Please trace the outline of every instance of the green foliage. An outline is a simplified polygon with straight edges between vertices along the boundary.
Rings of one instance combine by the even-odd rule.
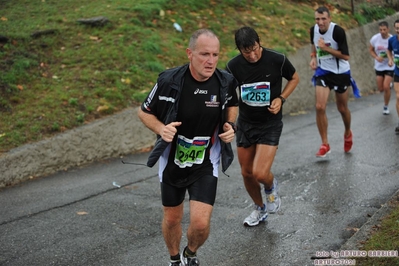
[[[132,100],[137,103],[139,103],[143,102],[147,95],[147,92],[135,92],[132,96]]]
[[[152,0],[148,1],[140,1],[129,9],[133,11],[138,15],[136,16],[140,17],[144,21],[148,20],[148,18],[152,18],[158,15],[159,14],[159,10],[161,10],[163,5],[165,4],[166,0]]]
[[[0,152],[5,152],[14,147],[52,135],[142,102],[148,92],[154,84],[160,71],[187,63],[186,49],[191,33],[198,28],[210,28],[220,37],[221,48],[218,67],[224,68],[228,60],[239,53],[234,44],[234,31],[244,25],[254,26],[260,35],[262,44],[266,47],[274,48],[287,55],[302,45],[308,45],[308,30],[314,23],[312,2],[304,1],[295,1],[287,4],[277,0],[262,1],[258,0],[186,0],[178,1],[156,0],[100,0],[94,1],[86,0],[44,1],[15,0],[2,2],[2,13],[0,21],[0,34],[6,34],[10,41],[0,47]],[[94,27],[78,23],[77,19],[104,16],[108,18],[109,23],[102,27]],[[334,21],[347,28],[356,26],[354,19],[345,13],[337,11],[334,15]],[[53,29],[51,33],[32,38],[32,33]],[[172,25],[175,21],[183,28],[183,32],[176,31]]]
[[[152,62],[146,62],[144,65],[146,69],[152,72],[160,72],[166,69],[164,67],[161,63],[154,61]]]
[[[85,114],[80,112],[78,112],[76,116],[76,119],[78,123],[83,123],[85,119]]]
[[[61,131],[60,130],[60,126],[58,122],[54,122],[52,125],[51,130],[55,132]]]
[[[72,106],[77,106],[78,104],[78,99],[76,98],[70,98],[69,100],[69,104]]]
[[[360,25],[364,25],[368,23],[382,19],[386,17],[395,13],[395,10],[391,8],[387,7],[373,5],[369,5],[364,3],[359,5],[358,10],[359,8],[359,11],[355,13],[355,18]]]

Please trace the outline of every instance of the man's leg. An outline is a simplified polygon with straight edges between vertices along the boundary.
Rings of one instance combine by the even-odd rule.
[[[270,170],[277,150],[277,146],[258,144],[257,146],[253,145],[248,148],[238,147],[237,150],[244,182],[247,191],[250,196],[256,205],[254,211],[249,216],[244,219],[244,225],[255,226],[266,219],[268,215],[267,208],[271,207],[271,211],[276,212],[280,205],[280,200],[276,198],[276,201],[271,202],[269,207],[263,203],[261,188],[262,183],[266,189],[270,190],[273,185],[273,179],[274,177]],[[273,195],[277,195],[275,190]]]
[[[188,244],[187,246],[189,250],[195,253],[199,247],[203,245],[207,239],[209,235],[210,229],[210,223],[213,206],[209,204],[193,200],[190,200],[190,223],[188,229],[187,236],[188,240]]]
[[[326,114],[326,106],[330,91],[328,87],[319,86],[317,85],[315,89],[316,105],[315,103],[316,113],[316,121],[319,132],[321,138],[322,144],[328,144],[327,130],[328,126],[328,122]]]
[[[182,228],[181,223],[183,215],[183,202],[181,204],[175,207],[164,207],[164,215],[162,223],[162,230],[165,242],[168,249],[170,255],[173,256],[180,253],[180,243],[182,235]]]
[[[259,183],[263,184],[266,189],[269,190],[272,188],[273,184],[274,175],[272,174],[271,169],[277,150],[277,146],[266,145],[262,144],[258,144],[256,147],[256,152],[253,165],[253,176]]]
[[[262,183],[267,190],[271,189],[273,185],[273,179],[274,177],[271,171],[272,164],[277,150],[277,146],[266,145],[262,144],[253,145],[248,148],[238,147],[237,151],[245,186],[248,193],[256,205],[263,206],[263,202],[261,190],[261,185]]]
[[[241,173],[243,177],[244,184],[248,193],[256,205],[263,207],[263,202],[260,185],[258,181],[255,177],[253,171],[254,160],[257,148],[255,144],[247,148],[241,147],[237,147],[238,158],[241,168]]]
[[[336,93],[336,102],[337,108],[341,115],[344,125],[345,129],[344,136],[349,136],[351,133],[351,115],[350,111],[348,107],[348,103],[349,93],[348,89],[343,93]]]
[[[385,106],[388,106],[389,104],[390,99],[391,95],[391,87],[392,77],[388,75],[385,75],[383,79],[383,83],[384,97],[384,102]]]
[[[266,145],[262,144],[258,144],[256,154],[254,161],[253,172],[255,177],[258,182],[264,185],[266,197],[266,205],[268,213],[276,213],[279,209],[281,204],[281,200],[278,194],[278,188],[277,181],[274,180],[274,176],[271,170],[272,165],[277,151],[277,146]]]
[[[353,139],[351,129],[351,113],[348,107],[348,101],[349,93],[348,89],[343,93],[336,93],[336,102],[337,108],[341,115],[344,125],[345,129],[344,134],[344,151],[345,153],[349,152],[352,148],[353,144]]]

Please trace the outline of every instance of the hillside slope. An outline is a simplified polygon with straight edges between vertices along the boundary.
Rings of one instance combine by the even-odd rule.
[[[38,3],[27,0],[18,0],[10,1],[0,0],[0,34],[5,38],[0,47],[0,154],[27,143],[35,142],[91,122],[97,119],[123,110],[140,103],[153,84],[160,71],[187,62],[185,51],[190,35],[194,30],[204,27],[211,28],[219,35],[221,43],[221,55],[218,67],[224,68],[228,59],[237,53],[233,42],[234,30],[244,25],[254,26],[260,34],[262,45],[272,48],[284,53],[295,53],[296,49],[309,43],[308,30],[314,22],[314,10],[318,5],[309,1],[238,1],[234,0],[222,1],[185,0],[181,1],[154,0],[150,2],[145,0],[119,0],[115,1],[107,0],[92,1],[86,0],[70,0],[66,1],[44,0]],[[330,1],[329,7],[333,16],[333,20],[347,29],[358,25],[347,6],[343,5],[343,1]],[[103,24],[91,25],[83,24],[82,19],[104,17]],[[182,27],[182,32],[177,31],[172,24],[177,23]]]

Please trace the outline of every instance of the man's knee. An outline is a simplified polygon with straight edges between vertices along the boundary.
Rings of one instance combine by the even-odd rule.
[[[317,112],[325,112],[326,108],[326,105],[324,104],[316,103],[315,108]]]
[[[168,228],[172,228],[176,226],[180,225],[183,215],[178,209],[177,211],[177,206],[175,210],[171,209],[171,207],[166,207],[169,209],[164,209],[164,213],[163,220],[164,225],[168,227]]]
[[[192,228],[199,232],[206,232],[208,229],[210,225],[209,219],[207,217],[201,216],[203,217],[198,217],[194,220],[190,221]]]
[[[241,173],[244,179],[249,179],[253,178],[252,171],[252,169],[247,169],[246,167],[242,166],[241,169]]]
[[[337,108],[340,113],[342,114],[346,114],[350,112],[348,106],[343,104],[344,105],[339,105]]]

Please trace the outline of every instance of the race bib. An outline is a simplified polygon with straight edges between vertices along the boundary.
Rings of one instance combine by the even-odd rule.
[[[394,57],[394,61],[395,65],[399,68],[399,55],[396,55],[395,53]]]
[[[196,137],[193,139],[189,139],[181,135],[178,135],[177,140],[176,150],[174,162],[181,168],[190,167],[194,164],[202,164],[205,156],[205,152],[208,146],[210,141],[210,137]]]
[[[241,88],[241,97],[243,102],[250,106],[258,107],[269,106],[270,106],[270,82],[256,82],[258,83],[246,84],[242,85]]]
[[[379,57],[383,58],[387,58],[387,53],[384,49],[384,51],[380,51],[379,53]]]
[[[317,55],[319,59],[329,59],[334,58],[333,55],[327,52],[322,50],[318,47],[316,47],[316,49]],[[327,47],[331,47],[331,43],[330,42],[326,42],[325,44]]]

